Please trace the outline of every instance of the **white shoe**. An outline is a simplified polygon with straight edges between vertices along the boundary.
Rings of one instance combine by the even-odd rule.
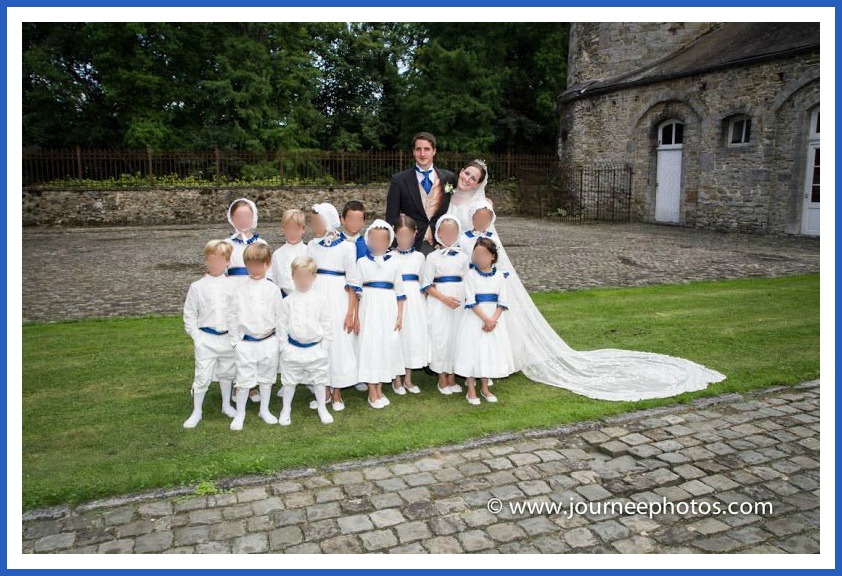
[[[325,424],[329,424],[334,422],[334,420],[331,414],[325,409],[324,411],[319,413],[319,417],[322,423]]]
[[[378,399],[379,401],[383,407],[390,405],[390,402],[386,396],[382,396]]]
[[[244,417],[236,416],[232,421],[230,425],[230,429],[234,431],[240,431],[243,429],[244,421]]]
[[[358,391],[367,391],[368,389],[368,385],[364,383],[359,383],[355,385],[355,389]]]
[[[471,398],[470,397],[466,395],[466,398],[469,404],[474,405],[480,405],[481,403],[479,397]]]
[[[195,427],[202,419],[202,413],[194,411],[188,419],[183,423],[183,427],[187,429],[191,429]]]
[[[282,411],[278,419],[278,423],[282,426],[289,426],[291,423],[291,417],[288,415],[285,416]]]
[[[489,387],[494,385],[494,384],[493,380],[489,378],[488,381],[488,385]]]
[[[282,397],[283,395],[283,386],[279,386],[278,390],[276,394],[277,397]]]
[[[367,399],[368,403],[371,407],[376,409],[380,409],[384,407],[379,398],[377,400],[373,401],[369,398]]]
[[[343,401],[332,402],[333,410],[339,412],[340,411],[344,410],[345,406]]]
[[[413,394],[417,394],[421,393],[421,391],[419,387],[415,385],[407,386],[405,384],[404,388]]]
[[[222,411],[226,416],[230,418],[234,418],[236,415],[236,411],[230,404],[222,407]]]
[[[451,395],[452,393],[450,385],[445,387],[446,388],[442,388],[437,385],[437,388],[439,392],[443,395]]]
[[[265,422],[272,425],[278,424],[278,419],[271,414],[272,413],[268,412],[259,413],[260,418]]]
[[[451,393],[454,394],[458,394],[462,392],[462,387],[458,384],[454,384],[448,387]]]
[[[396,388],[393,384],[392,388],[395,394],[396,394],[400,396],[406,395],[406,387],[402,386]]]
[[[318,407],[318,403],[316,400],[312,400],[309,405],[309,409],[316,410]],[[333,400],[331,398],[327,398],[325,402],[326,405],[330,404]]]
[[[259,403],[261,398],[260,395],[259,391],[253,394],[249,393],[249,399],[254,403]]]
[[[490,393],[486,395],[485,393],[481,392],[480,391],[481,396],[488,402],[491,403],[495,403],[498,401],[496,396],[495,395]]]

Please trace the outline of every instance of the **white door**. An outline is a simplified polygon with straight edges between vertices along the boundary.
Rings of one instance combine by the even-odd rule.
[[[669,120],[661,125],[658,132],[657,169],[657,177],[655,207],[655,218],[657,222],[680,223],[680,203],[682,168],[683,142],[683,124],[675,120]]]
[[[819,119],[820,121],[818,108],[811,116],[810,136],[808,148],[805,180],[802,225],[802,234],[820,236],[820,147],[819,136],[820,132]]]

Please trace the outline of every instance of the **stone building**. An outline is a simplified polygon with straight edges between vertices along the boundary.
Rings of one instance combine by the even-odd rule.
[[[632,168],[632,215],[634,219],[724,230],[819,235],[819,77],[819,23],[575,23],[571,24],[568,87],[559,99],[560,119],[559,150],[562,160],[573,164],[622,163]]]

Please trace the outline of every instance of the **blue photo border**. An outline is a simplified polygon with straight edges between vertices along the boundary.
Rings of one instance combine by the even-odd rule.
[[[53,0],[14,1],[4,3],[2,14],[2,31],[4,39],[0,64],[5,88],[2,96],[5,110],[7,106],[8,81],[6,32],[8,21],[8,8],[57,7],[141,7],[145,8],[202,7],[297,7],[311,9],[321,7],[393,7],[401,5],[393,0],[365,0],[361,2],[320,1],[312,5],[301,0],[290,2],[247,0],[239,5],[223,0],[178,0],[171,2],[160,0],[132,0],[121,2],[102,0],[93,0],[82,2],[68,2]],[[676,3],[663,0],[646,0],[642,2],[633,2],[618,0],[603,0],[595,3],[530,0],[514,5],[511,1],[441,0],[429,0],[424,3],[425,8],[442,7],[588,7],[598,8],[613,7],[677,7]],[[7,329],[2,335],[4,352],[2,362],[4,379],[8,380],[8,315],[9,249],[19,249],[19,238],[11,238],[7,229],[7,248],[2,257],[3,269],[6,280],[3,284],[2,293],[7,305],[2,310],[2,320]],[[791,2],[784,2],[779,0],[727,2],[719,0],[695,0],[689,8],[745,7],[750,8],[775,7],[800,7]],[[8,518],[8,504],[6,497],[8,469],[7,434],[4,429],[2,446],[4,474],[1,479],[3,488],[2,509],[4,518]],[[687,570],[697,574],[719,574],[736,570],[696,569],[687,567],[658,571],[663,572]],[[8,567],[7,532],[7,523],[2,523],[2,542],[5,571],[12,572]],[[328,569],[292,569],[284,573],[316,575],[333,573]],[[836,2],[829,0],[809,0],[804,7],[836,7]],[[419,575],[453,572],[457,570],[408,569],[404,572]],[[596,576],[626,572],[631,569],[594,569],[586,572]],[[558,569],[532,569],[530,573],[549,573],[564,570],[564,561],[560,560]],[[8,190],[1,207],[4,223],[8,218],[7,203],[9,197]],[[10,169],[6,138],[2,143],[5,159],[6,175]],[[3,132],[8,135],[8,109],[2,119]],[[137,573],[150,572],[158,573],[176,570],[134,569]],[[207,569],[195,570],[177,570],[180,573],[204,574]],[[44,574],[59,571],[58,570],[27,570],[27,573]],[[8,412],[8,400],[6,395],[2,395],[3,414]],[[838,414],[842,401],[837,397],[835,407]],[[834,17],[835,24],[839,24],[839,15],[835,10]],[[346,572],[364,573],[364,570],[350,569]],[[511,574],[527,570],[505,570]],[[776,574],[788,570],[769,570]],[[465,570],[465,572],[479,572],[479,570]],[[837,518],[840,505],[837,500]]]

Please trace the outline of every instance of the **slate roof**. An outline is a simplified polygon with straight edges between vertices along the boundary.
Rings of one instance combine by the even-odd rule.
[[[819,23],[722,23],[682,48],[659,61],[629,72],[608,78],[587,80],[567,88],[561,96],[561,101],[569,101],[595,94],[618,90],[622,88],[708,72],[714,70],[780,58],[819,49]]]

